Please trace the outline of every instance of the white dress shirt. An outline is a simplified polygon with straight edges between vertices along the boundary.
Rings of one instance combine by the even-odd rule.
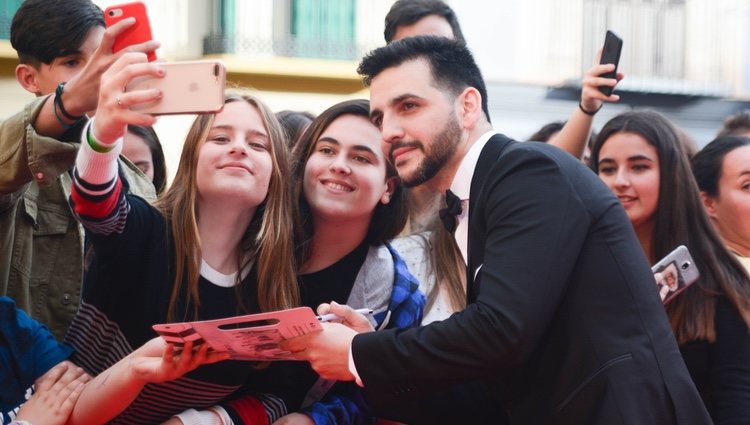
[[[454,236],[459,247],[465,263],[468,264],[468,225],[469,201],[472,179],[478,160],[483,149],[490,138],[496,134],[494,131],[488,131],[479,137],[479,138],[471,147],[464,157],[452,182],[450,189],[461,201],[462,211],[458,218],[458,224]]]

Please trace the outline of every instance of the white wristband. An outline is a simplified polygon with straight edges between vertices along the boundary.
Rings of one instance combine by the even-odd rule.
[[[223,425],[234,425],[233,421],[227,412],[223,407],[219,406],[214,406],[208,409],[213,412],[219,416]]]
[[[216,413],[210,410],[202,411],[198,411],[194,409],[188,409],[177,415],[174,415],[185,425],[222,425],[221,417]]]

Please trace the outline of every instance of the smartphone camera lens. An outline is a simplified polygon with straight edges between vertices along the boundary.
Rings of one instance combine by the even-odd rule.
[[[219,64],[215,64],[214,69],[214,76],[217,77],[219,76],[220,68],[219,69]]]
[[[682,270],[687,270],[690,266],[690,262],[686,262],[682,264],[681,267]]]
[[[113,9],[108,11],[108,15],[111,17],[118,17],[122,15],[122,9]]]

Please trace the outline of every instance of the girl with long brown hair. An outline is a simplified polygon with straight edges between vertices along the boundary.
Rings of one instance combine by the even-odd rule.
[[[155,117],[130,110],[130,106],[159,99],[158,90],[122,91],[130,79],[141,75],[162,76],[158,63],[146,63],[144,55],[126,54],[103,76],[96,118],[84,132],[82,148],[77,158],[71,204],[95,250],[83,287],[82,306],[66,339],[76,350],[76,363],[95,375],[153,337],[152,325],[165,322],[215,319],[291,307],[298,303],[293,254],[292,209],[288,186],[288,161],[282,130],[269,108],[253,96],[227,95],[222,112],[198,116],[187,135],[174,182],[155,207],[127,193],[128,182],[119,176],[115,159],[121,148],[126,125],[152,125]],[[159,423],[188,408],[207,408],[235,393],[254,377],[254,367],[246,362],[227,361],[203,367],[169,384],[149,386],[117,420],[139,423]],[[261,403],[274,403],[267,397]]]
[[[741,423],[750,420],[750,281],[739,263],[725,248],[704,210],[696,183],[691,172],[688,156],[676,130],[666,118],[656,112],[642,111],[625,113],[617,116],[605,124],[598,136],[592,154],[592,167],[619,198],[625,209],[647,257],[653,264],[679,245],[685,245],[689,250],[701,275],[698,281],[667,303],[666,310],[687,367],[715,423]]]

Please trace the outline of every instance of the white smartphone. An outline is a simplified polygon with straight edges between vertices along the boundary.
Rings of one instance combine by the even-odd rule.
[[[165,75],[161,78],[147,76],[133,79],[126,87],[125,92],[131,91],[157,88],[162,91],[162,97],[157,101],[130,106],[132,110],[156,115],[213,113],[222,110],[224,103],[224,96],[226,81],[226,69],[222,62],[217,60],[200,60],[196,61],[166,62],[158,64],[165,70]]]
[[[700,274],[686,246],[680,245],[673,251],[652,267],[652,273],[661,273],[661,279],[657,280],[656,285],[663,303],[666,304],[692,284],[699,278]]]

